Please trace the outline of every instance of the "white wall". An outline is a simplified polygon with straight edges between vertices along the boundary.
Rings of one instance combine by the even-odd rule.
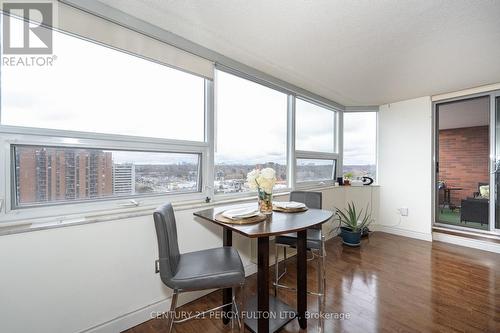
[[[432,240],[432,152],[432,106],[430,96],[380,106],[379,115],[379,159],[378,163],[380,191],[379,219],[377,225],[377,229],[420,239]],[[408,217],[401,217],[398,213],[397,208],[407,207],[409,212]]]
[[[157,257],[157,244],[152,216],[140,217],[9,235],[0,236],[0,332],[17,333],[35,332],[39,333],[100,332],[118,332],[149,319],[151,311],[166,311],[170,302],[171,291],[162,285],[159,275],[154,273],[154,261]],[[222,245],[221,230],[218,226],[193,218],[192,212],[197,209],[176,211],[181,252],[193,251]],[[346,200],[356,199],[363,207],[372,197],[372,190],[376,194],[378,187],[363,188],[331,188],[324,191],[324,208],[329,209],[344,205]],[[255,272],[255,265],[252,261],[250,240],[234,234],[233,243],[239,251],[244,263],[247,274]],[[182,294],[184,301],[196,298],[199,294]]]
[[[162,285],[158,275],[154,271],[154,261],[158,255],[154,225],[151,216],[140,217],[10,235],[0,237],[0,332],[44,332],[51,333],[84,331],[158,303],[159,310],[166,310],[171,291]],[[181,252],[193,251],[221,245],[220,230],[215,226],[194,221],[192,217],[192,211],[177,212]],[[111,323],[101,331],[118,332],[128,327],[128,323],[136,324],[145,320],[151,311],[139,315],[139,319],[131,318]],[[245,264],[249,263],[249,250],[237,243]]]

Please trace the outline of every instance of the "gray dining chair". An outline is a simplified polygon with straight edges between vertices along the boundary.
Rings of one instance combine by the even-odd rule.
[[[166,203],[154,211],[153,215],[158,243],[159,257],[159,271],[162,282],[173,290],[171,306],[167,318],[168,333],[172,331],[173,324],[181,323],[192,319],[201,317],[218,309],[232,307],[233,326],[236,318],[241,332],[244,332],[244,322],[242,314],[244,301],[244,287],[245,277],[243,264],[237,250],[232,247],[222,247],[181,254],[179,250],[175,216],[171,203]],[[177,299],[180,292],[212,289],[216,288],[233,288],[233,297],[231,303],[225,304],[190,317],[174,321]],[[235,302],[236,287],[240,287],[240,306]]]
[[[318,269],[318,291],[314,292],[308,291],[308,294],[314,295],[318,297],[318,310],[323,313],[325,304],[324,300],[326,288],[325,261],[326,257],[325,244],[325,238],[323,234],[321,225],[307,229],[307,238],[306,245],[307,249],[313,255],[309,260],[317,259]],[[291,290],[296,289],[279,283],[280,280],[286,273],[287,248],[296,248],[297,240],[297,233],[291,233],[278,236],[275,239],[275,278],[273,283],[275,296],[277,296],[279,287]],[[322,192],[296,191],[290,192],[290,201],[300,202],[305,204],[309,208],[322,209]],[[280,275],[279,268],[278,256],[280,248],[283,248],[283,254],[284,258],[283,262],[284,270]]]

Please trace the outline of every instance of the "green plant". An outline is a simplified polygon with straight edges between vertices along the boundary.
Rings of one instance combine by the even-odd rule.
[[[343,210],[337,208],[335,214],[340,224],[350,229],[354,232],[358,232],[369,226],[373,221],[371,214],[368,209],[369,205],[368,204],[366,208],[363,215],[363,208],[358,212],[353,202],[349,202],[347,208]]]
[[[352,172],[348,172],[344,174],[343,177],[344,179],[351,180],[354,176]]]

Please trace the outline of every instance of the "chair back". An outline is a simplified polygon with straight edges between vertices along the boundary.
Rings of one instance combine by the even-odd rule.
[[[308,208],[321,209],[322,209],[322,193],[320,192],[298,191],[292,191],[290,194],[290,201],[300,202],[305,204]]]
[[[171,283],[170,282],[172,278],[176,273],[180,255],[177,236],[176,223],[174,212],[171,203],[166,203],[155,210],[153,214],[157,238],[158,243],[160,268],[160,276],[164,284],[170,287]]]
[[[292,191],[290,194],[290,201],[300,202],[305,204],[309,208],[322,209],[322,192],[298,191]],[[311,229],[322,229],[322,225],[316,225],[311,227]]]

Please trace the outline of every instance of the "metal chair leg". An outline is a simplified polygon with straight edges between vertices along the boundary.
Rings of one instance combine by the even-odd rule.
[[[240,304],[238,313],[239,323],[239,331],[240,333],[244,333],[245,329],[244,315],[245,307],[245,284],[243,283],[241,284],[240,285]]]
[[[321,241],[320,252],[320,256],[318,259],[318,267],[320,280],[319,278],[318,282],[318,286],[320,289],[320,295],[321,295],[318,299],[319,303],[318,304],[318,310],[320,314],[319,323],[318,327],[320,333],[324,332],[324,323],[325,319],[324,318],[326,298],[326,255],[325,242],[325,238],[326,237],[322,236]]]
[[[278,250],[278,246],[275,242],[275,258],[274,269],[275,273],[274,288],[274,296],[277,297],[278,293],[278,286],[277,286],[279,278],[279,269],[278,271],[279,265],[278,255],[279,256]]]
[[[171,305],[170,310],[167,317],[167,325],[168,333],[170,333],[173,331],[173,327],[176,311],[176,306],[179,292],[176,290],[174,290],[173,293],[171,300]]]
[[[231,332],[235,331],[234,330],[234,323],[237,318],[239,321],[238,314],[238,307],[236,303],[236,287],[233,287],[232,290],[232,294],[231,314],[230,320],[231,322]]]

